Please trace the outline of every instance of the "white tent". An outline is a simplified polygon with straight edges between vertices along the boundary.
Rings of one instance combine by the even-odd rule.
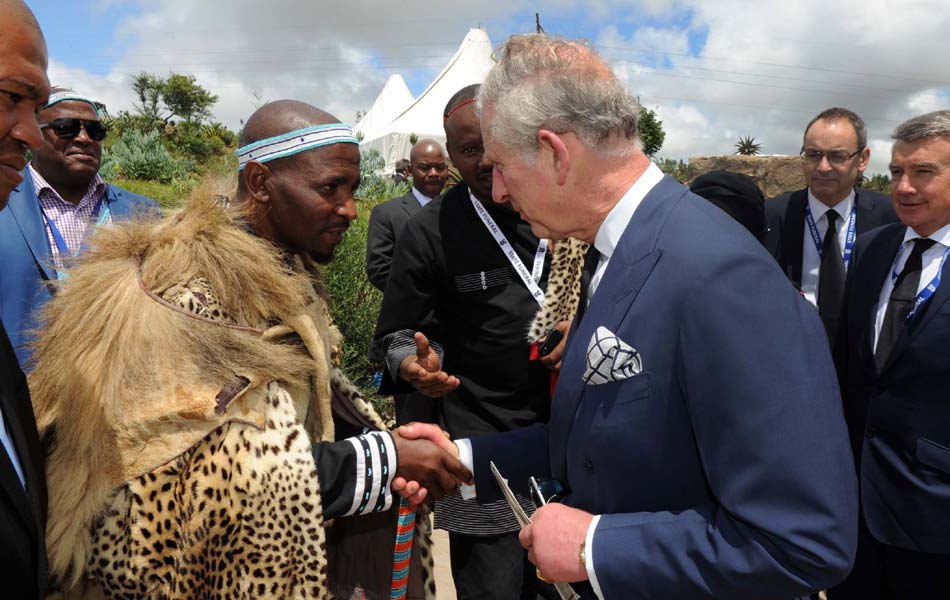
[[[393,74],[389,78],[371,107],[354,126],[355,131],[362,133],[364,140],[376,138],[380,132],[412,104],[414,99],[403,77],[399,74]]]
[[[483,81],[494,64],[491,42],[486,31],[482,29],[470,29],[454,56],[415,102],[372,136],[366,135],[360,146],[361,150],[376,149],[385,160],[385,171],[391,172],[396,161],[403,158],[408,158],[411,147],[409,140],[411,134],[415,134],[419,139],[432,138],[444,144],[445,140],[442,117],[445,105],[456,92],[465,86]]]

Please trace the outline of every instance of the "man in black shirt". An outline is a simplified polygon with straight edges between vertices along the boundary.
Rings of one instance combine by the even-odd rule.
[[[444,113],[448,153],[464,181],[414,215],[398,241],[374,340],[373,355],[386,362],[382,394],[416,389],[430,397],[441,397],[444,425],[453,437],[470,437],[513,429],[548,420],[550,404],[550,373],[545,365],[558,363],[561,347],[546,357],[544,364],[530,359],[531,349],[524,334],[543,297],[549,262],[546,240],[539,240],[515,211],[491,201],[492,164],[485,159],[480,129],[473,102],[478,86],[468,86],[451,98]],[[535,597],[539,586],[532,567],[524,568],[525,554],[517,540],[518,525],[505,502],[479,506],[475,501],[455,497],[436,504],[436,526],[450,531],[453,576],[459,598],[504,598]],[[534,508],[526,497],[519,500],[529,512]]]

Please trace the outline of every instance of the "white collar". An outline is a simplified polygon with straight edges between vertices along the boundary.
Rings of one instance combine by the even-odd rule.
[[[413,194],[421,206],[424,206],[434,199],[428,197],[416,188],[413,186],[411,190]]]
[[[664,174],[652,161],[648,168],[634,183],[611,210],[600,226],[595,237],[594,246],[604,259],[609,259],[638,207],[644,198],[663,178]]]
[[[853,187],[850,192],[842,201],[831,207],[829,207],[814,196],[810,188],[808,188],[808,201],[812,216],[816,224],[819,220],[828,210],[833,209],[837,212],[839,218],[843,221],[850,219],[853,203],[856,195]]]
[[[947,224],[928,236],[922,236],[915,232],[912,227],[907,227],[906,230],[902,245],[915,239],[925,237],[943,245],[945,247],[950,247],[950,224]]]

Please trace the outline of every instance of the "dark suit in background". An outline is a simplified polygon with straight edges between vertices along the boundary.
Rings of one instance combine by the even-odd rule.
[[[3,423],[14,446],[25,480],[26,488],[22,485],[7,453],[0,446],[0,538],[4,543],[0,544],[0,596],[13,600],[28,599],[42,600],[45,594],[48,569],[45,542],[45,533],[47,513],[47,493],[43,453],[40,445],[26,381],[6,333],[0,330],[0,408],[3,414]]]
[[[410,218],[422,208],[411,189],[407,194],[390,199],[375,206],[371,212],[368,227],[367,240],[366,269],[369,280],[380,292],[385,292],[391,269],[395,245]],[[397,425],[413,422],[439,423],[441,413],[438,399],[428,397],[418,392],[394,394],[395,414]]]
[[[863,516],[860,547],[855,568],[844,585],[829,592],[830,599],[872,600],[893,597],[883,590],[889,586],[923,586],[897,598],[950,598],[950,391],[950,260],[943,267],[941,284],[933,295],[905,325],[881,370],[875,364],[874,350],[875,318],[881,291],[891,273],[907,228],[899,222],[875,230],[858,239],[849,276],[843,339],[836,350],[847,420],[859,472]]]
[[[384,293],[390,272],[392,260],[396,243],[403,229],[413,215],[422,208],[411,190],[406,195],[396,197],[376,205],[371,212],[368,226],[366,260],[366,269],[369,280],[380,291]]]
[[[797,288],[801,290],[803,253],[806,226],[805,207],[808,201],[808,188],[782,194],[765,202],[765,209],[769,229],[764,239],[765,246],[780,265],[788,278]],[[885,224],[897,221],[889,195],[856,187],[855,192],[856,216],[856,230],[857,236]],[[842,217],[847,220],[848,215]]]

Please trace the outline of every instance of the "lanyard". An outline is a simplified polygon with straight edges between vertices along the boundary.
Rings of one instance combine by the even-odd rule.
[[[536,302],[541,305],[544,299],[544,293],[538,285],[543,271],[545,257],[547,252],[548,240],[544,239],[539,240],[539,244],[535,254],[533,267],[530,273],[514,249],[487,210],[473,194],[469,192],[470,199],[476,212],[487,229],[492,235],[512,266],[518,274]]]
[[[61,257],[73,257],[77,256],[81,248],[74,251],[70,250],[66,241],[60,230],[53,220],[49,217],[41,205],[40,210],[53,237],[58,253]],[[95,223],[97,227],[107,222],[110,216],[110,209],[108,204],[104,202],[105,194],[103,194],[96,203],[89,218],[90,223]],[[63,279],[67,278],[66,272],[57,271],[57,279]]]
[[[918,293],[913,308],[905,319],[909,320],[917,313],[919,308],[933,295],[940,284],[944,266],[950,253],[950,247],[947,247],[944,251],[938,268],[935,277]],[[891,274],[891,280],[892,286],[896,284],[899,275],[896,269],[897,261],[900,257],[899,253]]]
[[[843,260],[845,271],[847,271],[851,256],[856,235],[856,197],[852,204],[852,209],[848,224],[845,246],[843,254]],[[810,204],[806,202],[805,207],[807,224],[819,256],[819,261],[822,257],[823,243],[816,224],[810,209]]]

